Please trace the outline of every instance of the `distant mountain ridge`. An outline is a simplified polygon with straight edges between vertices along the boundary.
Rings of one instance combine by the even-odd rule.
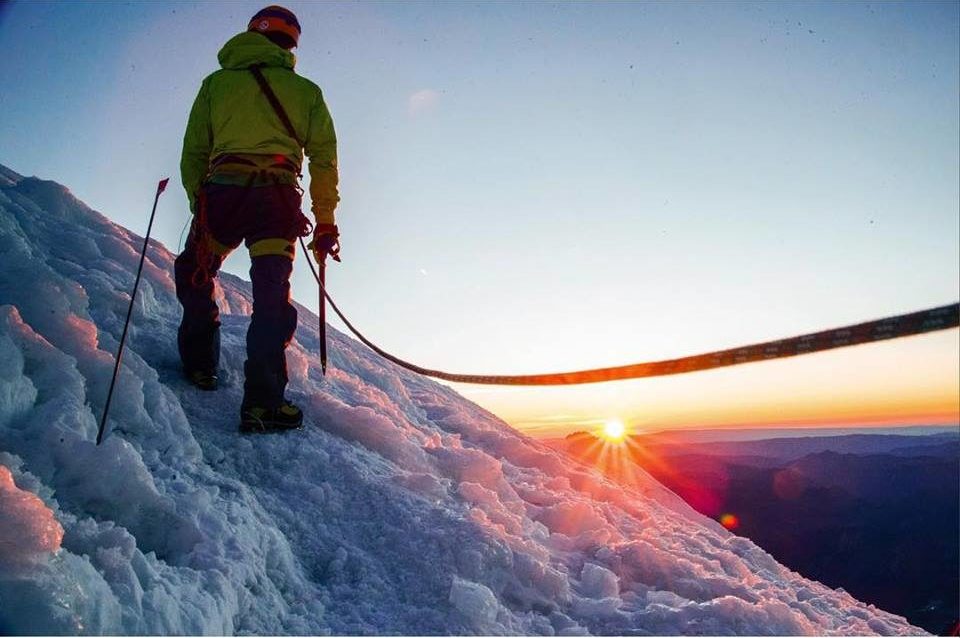
[[[754,441],[732,442],[719,441],[710,443],[682,445],[687,453],[724,456],[734,454],[766,456],[780,460],[795,460],[811,454],[826,452],[858,454],[888,454],[907,455],[918,452],[920,448],[928,447],[949,454],[952,449],[960,454],[960,432],[916,436],[896,435],[859,434],[829,437],[811,437],[783,439],[767,439]],[[658,451],[669,454],[671,444],[654,445]]]

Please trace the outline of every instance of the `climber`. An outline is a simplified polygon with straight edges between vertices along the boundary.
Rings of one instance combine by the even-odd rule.
[[[221,68],[204,79],[190,113],[183,144],[180,172],[194,218],[185,247],[175,262],[176,292],[184,311],[178,333],[178,346],[185,376],[200,390],[216,390],[220,345],[220,323],[213,282],[226,255],[244,241],[250,255],[254,311],[247,334],[244,395],[241,407],[240,432],[266,432],[301,427],[303,412],[284,397],[288,379],[284,352],[296,329],[297,313],[289,299],[295,240],[314,231],[310,248],[319,260],[338,255],[339,244],[334,212],[339,200],[336,140],[332,120],[319,87],[294,72],[295,57],[291,51],[298,43],[301,27],[294,14],[281,6],[269,6],[254,14],[246,31],[231,38],[218,53]],[[304,152],[309,159],[311,205],[315,226],[301,212],[301,190],[298,183]]]

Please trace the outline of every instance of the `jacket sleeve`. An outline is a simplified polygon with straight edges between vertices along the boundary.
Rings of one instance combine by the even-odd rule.
[[[335,224],[334,212],[339,201],[338,185],[337,142],[332,119],[321,94],[318,90],[311,112],[308,131],[304,149],[309,161],[309,173],[311,178],[310,191],[313,213],[317,224]]]
[[[190,210],[195,213],[195,198],[207,173],[212,147],[212,129],[210,119],[210,108],[208,82],[204,81],[191,109],[184,137],[180,166],[182,182],[190,202]]]

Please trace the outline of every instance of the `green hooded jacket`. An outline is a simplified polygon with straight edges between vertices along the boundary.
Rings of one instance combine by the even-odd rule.
[[[184,138],[181,162],[181,177],[193,211],[196,194],[207,177],[211,160],[223,154],[234,154],[270,157],[280,155],[290,159],[298,167],[302,166],[304,150],[309,159],[310,191],[313,212],[318,224],[334,224],[334,209],[339,201],[336,139],[333,123],[318,85],[294,73],[295,56],[257,32],[245,32],[231,38],[218,53],[221,68],[204,79],[191,111]],[[291,137],[247,68],[254,64],[263,64],[262,72],[286,112],[304,147]]]

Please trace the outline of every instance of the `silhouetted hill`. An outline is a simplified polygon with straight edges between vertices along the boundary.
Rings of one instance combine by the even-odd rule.
[[[715,456],[760,456],[785,461],[792,461],[808,455],[824,452],[847,453],[860,455],[869,454],[956,456],[960,453],[960,432],[918,436],[904,435],[858,434],[839,436],[815,436],[799,438],[765,439],[750,441],[722,441],[698,443],[683,443],[656,436],[638,438],[638,442],[660,454],[692,453]]]

